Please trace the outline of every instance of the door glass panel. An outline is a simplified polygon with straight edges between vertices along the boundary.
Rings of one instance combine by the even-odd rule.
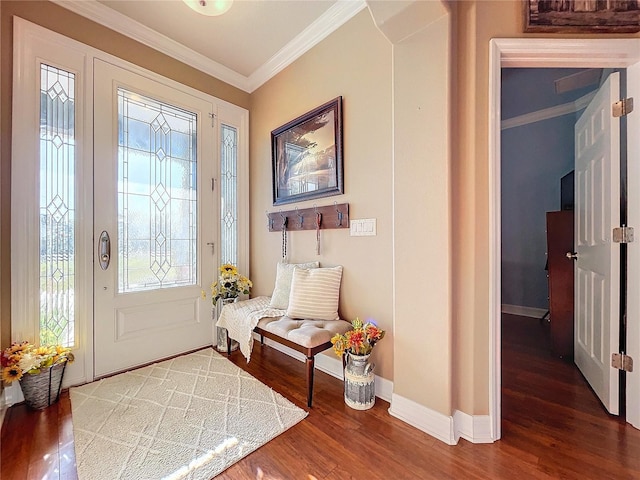
[[[73,348],[75,341],[74,316],[74,258],[75,244],[74,233],[75,211],[75,74],[50,66],[42,64],[40,70],[41,77],[40,90],[40,170],[39,189],[40,229],[40,309],[39,336],[41,345],[59,344]]]
[[[238,133],[236,128],[222,124],[221,129],[221,180],[220,184],[221,196],[221,259],[222,263],[229,263],[237,265],[238,259],[238,231],[237,214],[238,210],[237,193],[238,180],[237,175],[237,141]]]
[[[197,157],[197,115],[179,108],[120,88],[118,92],[118,278],[119,292],[132,292],[197,284]]]

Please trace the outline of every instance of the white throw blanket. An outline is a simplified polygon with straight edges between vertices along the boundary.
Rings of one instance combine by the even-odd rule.
[[[227,304],[222,308],[220,316],[215,326],[227,329],[228,335],[231,338],[238,341],[241,352],[249,362],[253,344],[252,332],[262,318],[273,317],[280,317],[286,314],[286,310],[278,309],[270,307],[270,297],[262,296],[251,299]]]

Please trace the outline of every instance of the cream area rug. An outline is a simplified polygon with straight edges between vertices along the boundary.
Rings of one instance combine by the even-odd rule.
[[[150,479],[211,479],[228,467],[303,419],[308,414],[211,349],[206,349],[71,389],[70,394],[78,476],[80,480]]]

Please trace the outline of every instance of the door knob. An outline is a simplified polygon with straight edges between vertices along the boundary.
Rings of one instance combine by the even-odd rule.
[[[576,252],[566,252],[566,257],[569,259],[577,260],[578,258],[578,253]]]
[[[108,268],[110,261],[110,238],[107,232],[103,231],[99,238],[99,263],[102,270],[106,270]]]

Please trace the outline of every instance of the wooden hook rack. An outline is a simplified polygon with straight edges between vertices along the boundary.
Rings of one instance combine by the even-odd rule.
[[[267,213],[268,221],[268,227],[270,232],[277,232],[282,231],[283,222],[286,222],[286,231],[309,230],[316,230],[316,224],[317,214],[321,214],[320,221],[320,229],[332,229],[349,228],[349,203],[343,203],[337,204],[300,209],[274,212]]]

